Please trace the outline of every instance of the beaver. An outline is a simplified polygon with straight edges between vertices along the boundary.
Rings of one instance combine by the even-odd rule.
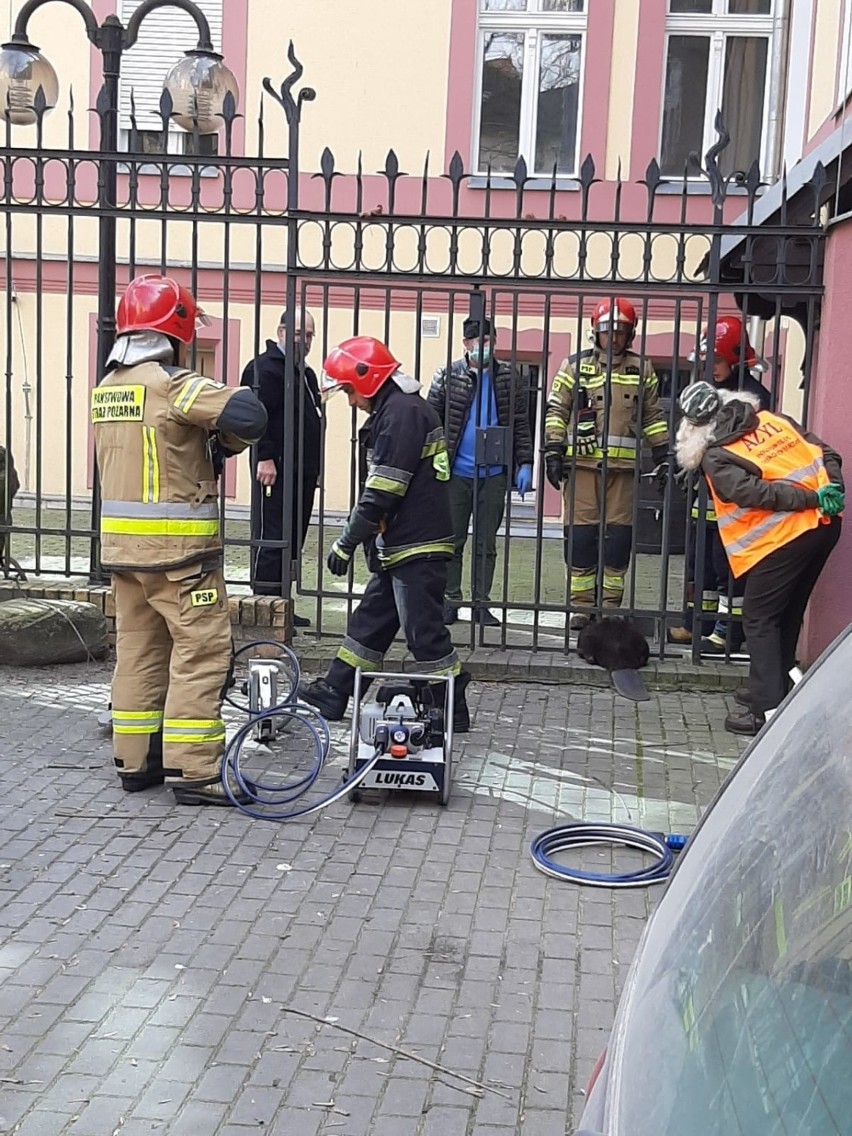
[[[625,617],[604,617],[599,619],[593,619],[580,633],[577,646],[580,656],[588,663],[600,666],[610,672],[615,689],[623,696],[634,701],[645,701],[651,698],[638,671],[649,661],[650,649],[647,640]]]

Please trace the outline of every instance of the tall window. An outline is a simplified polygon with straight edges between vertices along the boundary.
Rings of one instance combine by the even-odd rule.
[[[576,174],[584,36],[586,24],[586,0],[480,0],[478,73],[479,77],[475,163],[478,171],[511,172],[520,156],[524,157],[531,172],[550,175],[555,167],[559,175]]]
[[[719,108],[732,140],[718,160],[724,174],[749,167],[755,158],[766,167],[769,79],[772,62],[772,32],[773,0],[669,0],[664,100],[660,164],[664,174],[682,177],[692,150],[702,156],[715,140],[714,119]]]
[[[852,93],[852,0],[845,0],[841,29],[842,33],[840,67],[838,79],[838,102],[842,104]]]
[[[194,48],[198,41],[197,25],[190,15],[175,7],[167,6],[149,12],[142,21],[137,43],[122,56],[119,102],[119,125],[122,148],[128,149],[131,126],[132,95],[137,131],[136,148],[145,153],[162,153],[162,120],[159,110],[164,80],[171,67],[182,58],[185,51]],[[197,137],[173,125],[168,133],[168,153],[188,154],[197,153],[204,155],[217,153],[217,135],[206,135]],[[195,0],[209,22],[214,50],[222,52],[223,0]],[[120,0],[120,17],[125,26],[142,0]]]

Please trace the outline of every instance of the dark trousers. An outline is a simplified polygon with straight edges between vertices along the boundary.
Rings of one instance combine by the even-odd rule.
[[[292,497],[292,524],[289,549],[273,548],[257,545],[252,547],[251,574],[252,592],[257,595],[281,596],[289,591],[291,559],[298,560],[308,531],[316,490],[315,479],[311,476],[289,486]],[[283,518],[285,479],[279,474],[268,496],[260,483],[255,483],[252,495],[251,535],[253,540],[272,541],[283,541]]]
[[[473,478],[452,476],[449,483],[451,510],[454,538],[454,555],[448,566],[446,591],[447,599],[456,604],[462,603],[462,576],[464,551],[468,537],[468,526],[474,510],[474,493],[476,497],[474,533],[474,561],[472,575],[472,600],[489,600],[497,561],[497,533],[504,516],[508,480],[507,473]]]
[[[750,570],[745,590],[743,613],[744,629],[750,652],[749,686],[755,711],[761,713],[778,706],[787,693],[789,672],[795,664],[797,643],[808,600],[827,559],[840,537],[841,518],[835,518],[828,524],[821,524],[770,554]]]
[[[445,560],[425,560],[421,559],[373,574],[358,606],[352,613],[343,643],[326,676],[326,681],[338,691],[351,695],[354,688],[355,667],[367,670],[378,670],[398,631],[402,628],[408,648],[422,673],[437,674],[458,673],[459,666],[457,654],[443,620],[443,603],[447,564]]]
[[[692,600],[688,604],[683,623],[686,628],[693,629],[695,609],[700,609],[703,615],[701,623],[702,634],[708,635],[713,631],[717,616],[719,593],[727,593],[729,574],[729,566],[716,523],[706,523],[705,530],[703,569],[703,579],[698,582],[697,553],[698,520],[690,519],[687,540],[687,580]],[[705,606],[705,592],[707,596],[707,605],[712,601],[713,607]],[[732,594],[743,594],[735,590]]]

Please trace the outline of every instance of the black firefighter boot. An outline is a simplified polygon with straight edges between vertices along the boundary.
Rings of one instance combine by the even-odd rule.
[[[453,719],[453,734],[460,734],[470,732],[470,714],[466,699],[466,689],[470,682],[471,676],[469,672],[463,670],[455,677],[454,692]]]
[[[125,792],[137,792],[162,785],[165,780],[165,771],[163,767],[163,755],[162,734],[152,735],[146,760],[146,769],[137,771],[125,772],[119,767],[118,771],[122,788]]]
[[[340,691],[327,682],[325,678],[318,678],[309,683],[299,683],[298,698],[316,709],[328,721],[341,721],[345,714],[349,698],[348,694]]]

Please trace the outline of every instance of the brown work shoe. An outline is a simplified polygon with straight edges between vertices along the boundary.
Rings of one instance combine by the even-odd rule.
[[[745,736],[756,736],[766,723],[766,719],[763,713],[757,712],[752,709],[744,707],[737,712],[729,714],[725,720],[724,727],[727,732]]]
[[[734,700],[739,704],[746,707],[751,707],[753,700],[753,696],[748,685],[743,684],[736,689],[733,693]]]
[[[590,616],[580,613],[576,613],[571,616],[569,624],[569,630],[576,631],[580,631],[590,624]]]
[[[687,645],[692,643],[692,631],[684,627],[674,627],[667,630],[667,641],[673,643]]]
[[[209,805],[227,807],[231,807],[233,802],[226,792],[220,777],[214,777],[201,780],[183,780],[172,785],[175,799],[178,804],[191,805]],[[232,789],[233,795],[239,803],[246,804],[250,803],[250,798],[240,790]]]

